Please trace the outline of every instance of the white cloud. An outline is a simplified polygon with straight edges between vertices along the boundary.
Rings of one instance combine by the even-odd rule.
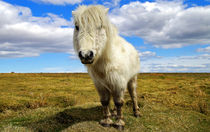
[[[109,0],[103,3],[106,7],[107,7],[111,8],[119,6],[121,0]]]
[[[69,58],[70,56],[70,59],[76,60],[79,60],[79,58],[77,54],[75,53],[73,49],[71,50],[70,50],[69,54],[70,54]]]
[[[39,54],[34,52],[35,53],[30,52],[26,52],[22,51],[24,52],[20,51],[0,51],[0,58],[7,58],[18,57],[22,57],[35,56],[39,56]]]
[[[143,52],[139,52],[140,60],[144,60],[152,58],[159,58],[159,56],[157,56],[155,52],[149,51],[145,51]]]
[[[112,0],[115,6],[119,5],[119,4],[121,0]]]
[[[35,2],[40,2],[49,4],[60,5],[73,4],[81,3],[83,1],[81,0],[31,0]]]
[[[136,35],[142,37],[147,42],[159,47],[167,48],[176,47],[182,47],[183,45],[196,44],[208,44],[210,41],[210,25],[209,27],[210,20],[209,13],[210,7],[194,7],[186,9],[180,2],[147,2],[146,3],[134,2],[116,9],[111,12],[110,17],[113,23],[115,23],[119,28],[121,33],[125,35]],[[73,30],[71,23],[63,18],[54,14],[48,14],[44,17],[34,17],[30,9],[25,7],[15,6],[2,1],[0,1],[0,58],[17,57],[21,57],[38,56],[42,53],[51,52],[56,52],[69,53],[71,59],[77,59],[77,55],[74,54],[72,42]],[[149,51],[139,52],[141,59],[141,71],[144,72],[210,72],[210,54],[205,54],[194,56],[166,57],[158,57],[155,52]],[[44,72],[70,72],[70,70],[60,67],[53,67],[49,68],[43,69]],[[196,51],[201,52],[209,53],[209,46],[204,48],[200,48]],[[81,67],[78,68],[73,71],[80,71]],[[67,28],[61,28],[63,27],[69,27]]]
[[[203,48],[199,48],[198,47],[197,52],[203,52],[210,53],[210,46]]]
[[[70,28],[72,23],[54,14],[49,14],[45,17],[36,17],[32,16],[31,10],[29,8],[11,5],[0,0],[0,54],[0,58],[9,57],[22,57],[37,56],[42,53],[51,52],[62,52],[71,53],[72,49],[72,44],[73,28]],[[62,26],[69,27],[67,28],[62,28]]]
[[[152,58],[145,60],[141,61],[141,72],[210,72],[210,55],[206,54],[201,54],[203,55],[187,56],[169,57]]]
[[[141,68],[140,72],[210,72],[210,54],[205,54],[190,56],[178,56],[174,57],[156,56],[158,55],[154,52],[150,51],[145,51],[143,52],[139,52],[141,62]]]
[[[186,8],[186,6],[182,4],[182,0],[170,1],[165,1],[159,0],[155,2],[147,2],[143,3],[138,1],[130,3],[119,8],[114,9],[110,14],[111,21],[118,27],[121,34],[129,36],[132,35],[138,36],[144,39],[146,43],[150,43],[157,47],[168,48],[178,48],[186,45],[195,44],[210,44],[210,6],[203,6]]]

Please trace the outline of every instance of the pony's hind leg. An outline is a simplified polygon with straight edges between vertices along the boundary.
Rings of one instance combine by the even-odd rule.
[[[133,104],[133,108],[134,116],[137,117],[141,116],[141,114],[140,114],[138,105],[137,100],[136,88],[137,84],[137,76],[136,74],[133,78],[132,77],[128,83],[128,90],[131,97],[132,102]]]

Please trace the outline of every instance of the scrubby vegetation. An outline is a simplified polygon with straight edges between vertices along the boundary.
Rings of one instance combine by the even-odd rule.
[[[87,74],[66,74],[62,73],[54,74],[41,73],[37,74],[23,74],[13,73],[3,74],[0,74],[0,131],[72,131],[118,131],[114,128],[105,128],[99,125],[98,122],[102,117],[102,113],[98,95],[90,78]],[[137,90],[140,110],[143,115],[141,118],[137,118],[133,117],[131,100],[127,92],[125,96],[125,104],[123,108],[124,119],[126,123],[125,131],[176,131],[205,132],[210,130],[210,118],[209,114],[210,96],[210,73],[188,73],[160,74],[154,73],[156,74],[138,74],[138,86]]]

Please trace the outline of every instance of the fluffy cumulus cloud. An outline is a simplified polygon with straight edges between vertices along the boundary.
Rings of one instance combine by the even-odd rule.
[[[111,21],[118,27],[121,34],[129,36],[132,35],[138,36],[144,39],[146,43],[152,44],[157,47],[168,48],[176,48],[192,44],[210,44],[210,6],[203,6],[191,7],[187,8],[182,2],[181,0],[175,1],[159,1],[153,2],[145,2],[143,3],[138,1],[127,4],[119,8],[114,9],[110,14]]]
[[[174,48],[192,44],[210,44],[210,6],[196,7],[192,7],[188,8],[179,1],[166,1],[146,2],[142,3],[138,1],[129,3],[129,4],[119,7],[120,0],[110,0],[112,10],[109,15],[112,22],[118,27],[121,34],[129,36],[138,36],[144,39],[146,43],[152,44],[157,47],[166,48]],[[38,56],[42,53],[57,53],[55,52],[69,53],[71,59],[78,59],[74,52],[72,43],[73,29],[70,21],[68,21],[60,16],[50,13],[43,17],[34,17],[30,9],[26,7],[17,6],[9,4],[0,0],[0,58],[25,57]],[[153,51],[149,51],[139,52],[139,56],[141,57],[141,72],[203,72],[210,71],[210,46],[201,46],[204,48],[198,48],[196,53],[200,55],[169,57],[159,56]],[[83,0],[39,0],[40,2],[49,3],[60,5],[80,3]],[[44,69],[43,70],[47,72],[54,71],[64,71],[63,68],[57,67],[53,67]],[[82,68],[78,68],[77,72]]]
[[[70,22],[54,14],[49,14],[45,17],[36,17],[32,16],[31,10],[29,8],[18,6],[14,6],[10,4],[0,1],[0,18],[1,16],[0,23],[0,58],[9,57],[24,57],[37,56],[42,53],[51,52],[59,52],[72,53],[72,41],[73,29],[68,26],[71,26]],[[68,27],[70,28],[61,28],[63,27]]]
[[[81,0],[31,0],[35,2],[40,2],[49,4],[60,5],[73,4],[80,3],[83,1]]]

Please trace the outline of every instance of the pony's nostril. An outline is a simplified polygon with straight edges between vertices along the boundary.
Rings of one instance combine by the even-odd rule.
[[[94,52],[90,51],[89,56],[89,58],[93,58],[93,53]]]
[[[80,51],[79,54],[79,58],[84,58],[82,55],[82,51]]]
[[[87,54],[86,59],[89,60],[93,59],[93,52],[91,51],[90,50]]]

